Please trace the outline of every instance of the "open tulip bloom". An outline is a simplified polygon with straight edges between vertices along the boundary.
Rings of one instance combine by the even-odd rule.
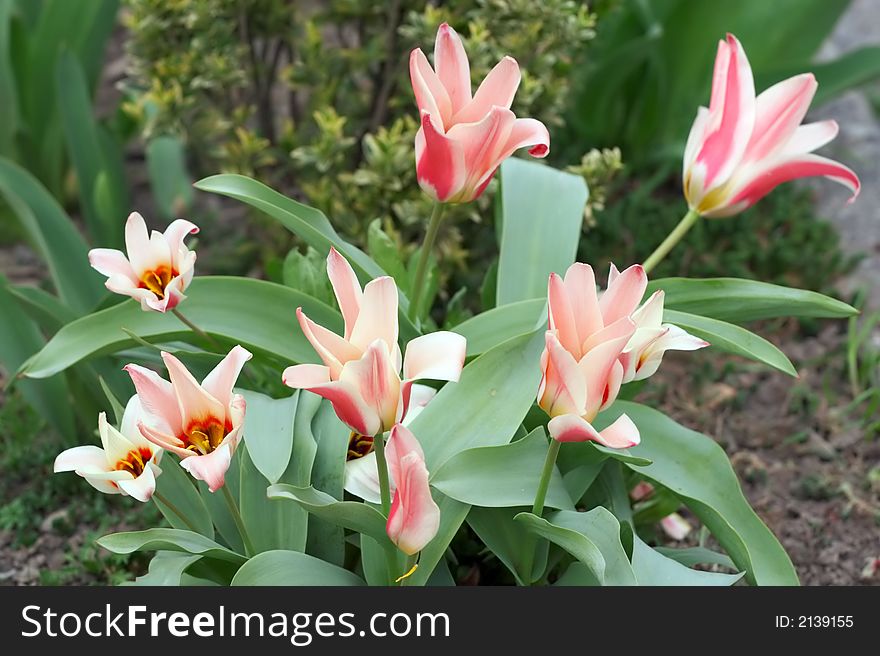
[[[73,471],[99,491],[109,494],[120,494],[130,496],[142,502],[149,501],[156,489],[156,478],[161,472],[159,466],[163,450],[144,438],[137,427],[144,414],[138,396],[133,396],[127,404],[118,430],[107,422],[105,413],[99,413],[98,428],[102,447],[88,445],[71,448],[58,455],[54,463],[54,472]]]
[[[815,77],[809,73],[796,76],[777,83],[756,97],[751,67],[740,42],[729,33],[726,39],[719,42],[713,77],[710,107],[700,107],[687,141],[683,163],[683,181],[685,194],[691,209],[706,217],[726,217],[742,212],[782,183],[802,177],[824,176],[847,187],[855,198],[859,193],[860,181],[853,171],[839,163],[811,153],[837,136],[838,124],[832,120],[800,125],[818,88]]]
[[[180,218],[172,222],[163,233],[155,231],[149,234],[143,217],[134,211],[128,218],[125,228],[125,241],[128,255],[114,249],[100,248],[92,249],[89,253],[89,261],[93,268],[108,278],[105,284],[110,291],[131,297],[140,302],[143,309],[164,312],[174,309],[185,297],[184,292],[193,278],[196,254],[188,249],[184,242],[185,236],[199,232],[198,226]]]
[[[413,50],[410,57],[410,76],[417,104],[421,114],[421,126],[416,136],[415,149],[417,177],[420,185],[427,194],[439,202],[469,202],[480,196],[500,164],[517,150],[526,146],[533,157],[545,157],[549,152],[549,134],[547,128],[538,120],[516,118],[510,108],[521,78],[518,63],[511,57],[504,57],[486,77],[472,96],[469,62],[460,38],[445,22],[438,30],[435,43],[433,70],[421,49]]]
[[[327,269],[345,324],[344,336],[340,336],[310,320],[301,309],[297,307],[297,316],[303,332],[324,364],[301,364],[288,367],[281,378],[289,387],[311,391],[329,400],[340,419],[359,435],[372,436],[388,431],[406,415],[414,381],[421,379],[458,381],[464,361],[466,343],[464,337],[453,332],[441,331],[424,335],[409,342],[403,359],[398,344],[398,291],[393,279],[386,276],[370,281],[362,290],[352,267],[334,248],[327,257]],[[400,375],[402,359],[403,380]]]
[[[130,375],[147,416],[136,424],[142,435],[153,444],[173,452],[181,458],[180,465],[195,478],[206,482],[212,493],[223,486],[226,472],[240,440],[247,405],[241,395],[233,393],[233,387],[245,363],[252,357],[250,352],[237,345],[200,384],[176,357],[166,352],[161,354],[169,374],[170,382],[150,370],[135,364],[129,364],[124,368]]]

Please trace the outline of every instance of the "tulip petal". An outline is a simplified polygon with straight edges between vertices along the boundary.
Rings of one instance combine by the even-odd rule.
[[[601,316],[597,322],[595,316],[591,316],[585,326],[579,326],[575,318],[573,303],[580,303],[582,309],[590,303],[589,298],[583,298],[590,293],[586,288],[580,288],[573,281],[572,285],[566,285],[561,277],[553,271],[548,278],[548,291],[549,329],[555,331],[558,340],[564,348],[576,358],[580,357],[582,353],[580,349],[582,341],[579,334],[580,330],[588,331],[597,326],[601,329]],[[589,275],[582,271],[581,277]]]
[[[353,269],[348,261],[335,250],[332,246],[327,258],[327,273],[344,320],[345,326],[344,339],[349,340],[360,311],[363,294],[360,284]]]
[[[532,156],[538,158],[545,158],[550,153],[550,138],[549,131],[543,123],[535,119],[529,118],[516,118],[503,151],[505,159],[519,149],[525,147],[529,147],[528,153]]]
[[[285,369],[282,375],[282,383],[287,386],[296,389],[307,389],[314,386],[321,385],[331,382],[330,371],[328,367],[322,365],[312,364],[302,364],[291,366]]]
[[[232,390],[245,364],[252,358],[252,354],[240,345],[236,345],[224,358],[203,380],[201,387],[224,406],[230,406],[232,399]]]
[[[799,126],[785,145],[779,156],[786,158],[793,156],[798,156],[809,153],[827,144],[837,136],[839,129],[837,122],[832,119]]]
[[[663,314],[665,297],[665,290],[658,290],[652,294],[650,298],[641,306],[632,313],[631,318],[639,328],[655,328],[661,326]]]
[[[618,339],[625,336],[630,337],[633,335],[633,322],[628,316],[623,316],[604,328],[603,328],[587,338],[581,348],[581,352],[586,354],[605,342]]]
[[[757,162],[772,155],[784,146],[798,127],[806,114],[818,86],[814,76],[808,73],[786,79],[768,88],[757,97],[755,103],[755,119],[754,128],[743,158],[743,162]]]
[[[181,458],[191,457],[194,452],[185,448],[185,443],[176,437],[162,431],[153,426],[149,425],[142,421],[138,422],[138,429],[142,436],[149,442],[159,448],[173,452]]]
[[[364,456],[346,461],[344,468],[344,489],[350,493],[370,503],[381,503],[381,494],[378,476],[378,470],[375,452],[370,452]],[[395,484],[392,482],[392,491]]]
[[[412,340],[406,346],[403,368],[404,378],[409,380],[426,379],[449,381],[458,381],[464,364],[466,348],[466,339],[461,335],[448,331],[438,331],[430,334],[423,335]]]
[[[392,353],[396,348],[398,336],[398,289],[392,277],[382,276],[371,281],[364,287],[362,306],[350,338],[351,344],[362,351],[366,350],[371,343],[378,339],[382,340]]]
[[[184,239],[189,235],[198,233],[200,228],[186,219],[176,219],[167,227],[163,234],[170,250],[172,266],[174,270],[179,272],[185,265],[184,261],[190,252],[185,246]]]
[[[98,420],[98,428],[100,437],[108,464],[114,465],[120,461],[127,458],[128,454],[136,447],[114,427],[109,424],[106,419],[106,413],[100,412]]]
[[[188,428],[191,424],[200,423],[214,419],[223,420],[226,416],[226,407],[200,386],[198,382],[180,361],[173,355],[163,351],[161,355],[169,374],[177,399],[183,427]]]
[[[212,494],[225,484],[225,475],[231,463],[232,449],[230,445],[224,443],[207,455],[199,455],[183,458],[180,462],[180,466],[190,473],[194,478],[206,482]]]
[[[584,413],[587,390],[584,377],[572,355],[562,346],[553,331],[547,331],[545,335],[546,354],[543,377],[538,397],[540,407],[551,417],[561,414],[572,413],[580,415]]]
[[[350,385],[357,390],[358,397],[367,405],[380,420],[382,430],[389,430],[396,421],[401,398],[401,382],[392,360],[387,346],[383,340],[377,338],[367,349],[363,357],[345,364],[339,382]],[[378,430],[371,432],[357,431],[365,435],[374,435]]]
[[[521,80],[521,76],[518,63],[511,57],[505,55],[487,75],[478,88],[471,101],[456,114],[453,119],[456,124],[480,122],[495,106],[509,110]]]
[[[460,37],[446,22],[439,26],[436,38],[434,52],[434,63],[437,76],[448,94],[453,115],[471,100],[471,83],[469,62]]]
[[[101,274],[109,277],[118,276],[128,281],[131,285],[136,287],[138,283],[138,279],[125,255],[119,250],[103,248],[96,248],[89,251],[88,256],[90,265]]]
[[[172,267],[172,257],[170,248],[163,234],[155,231],[148,235],[146,224],[142,216],[135,211],[128,218],[125,229],[126,250],[135,276],[139,279],[146,271],[154,271],[163,266]]]
[[[331,331],[310,320],[301,308],[297,308],[297,317],[302,331],[323,362],[330,368],[331,378],[337,379],[346,361],[360,358],[362,350]]]
[[[740,160],[748,143],[755,121],[755,95],[752,71],[742,46],[733,35],[727,34],[727,40],[719,43],[713,82],[712,94],[709,111],[710,115],[706,133],[695,162],[705,167],[705,189],[727,180]]]
[[[561,442],[573,442],[594,441],[610,448],[627,448],[637,445],[640,441],[639,431],[633,422],[626,415],[622,415],[613,423],[602,431],[598,431],[588,422],[576,415],[568,414],[553,418],[548,424],[548,430],[553,438]]]
[[[357,385],[349,381],[336,381],[325,383],[317,383],[307,386],[300,387],[329,400],[340,420],[359,434],[374,436],[382,427],[382,421],[375,409],[364,400]],[[292,386],[292,382],[308,382],[307,376],[317,376],[315,371],[309,372],[298,370],[307,365],[300,365],[288,368],[285,372],[285,384]]]
[[[599,300],[599,305],[605,326],[610,325],[621,318],[630,316],[636,308],[644,295],[647,285],[647,276],[642,266],[638,264],[630,267],[620,273],[601,296]]]
[[[459,193],[465,181],[467,173],[465,166],[464,151],[461,144],[438,132],[433,123],[430,114],[423,112],[421,127],[416,137],[415,146],[417,177],[420,185],[427,194],[439,202],[445,202]]]
[[[118,487],[128,495],[141,502],[145,502],[149,501],[156,489],[156,482],[155,473],[151,463],[145,467],[143,472],[136,478],[132,480],[121,480],[117,482]]]
[[[683,517],[677,513],[673,513],[660,520],[661,527],[668,536],[674,540],[682,540],[691,532],[692,528],[690,524]]]
[[[506,147],[516,120],[515,115],[509,109],[495,105],[478,122],[468,123],[458,123],[447,132],[447,136],[462,145],[464,153],[464,162],[467,173],[467,178],[464,186],[465,190],[473,190],[472,194],[484,182],[487,176],[491,176],[506,156]]]
[[[111,470],[106,454],[102,448],[92,445],[85,445],[67,449],[58,455],[54,462],[53,471],[56,473],[74,471],[88,473],[105,472]]]
[[[442,129],[445,133],[452,120],[452,106],[448,93],[422,51],[417,48],[410,53],[410,75],[417,106],[423,115],[427,113],[440,123]]]
[[[130,376],[137,392],[142,407],[150,416],[149,424],[154,424],[160,430],[176,435],[181,434],[183,430],[179,406],[174,390],[173,385],[151,370],[135,364],[128,364],[123,368]]]
[[[609,387],[609,383],[614,383],[618,387],[621,381],[612,379],[613,370],[618,358],[635,330],[635,326],[632,322],[625,318],[629,323],[629,329],[620,336],[597,345],[585,355],[577,364],[581,376],[586,388],[585,410],[575,414],[584,415],[593,418],[599,409],[613,401],[617,391]],[[622,377],[622,371],[618,374]]]

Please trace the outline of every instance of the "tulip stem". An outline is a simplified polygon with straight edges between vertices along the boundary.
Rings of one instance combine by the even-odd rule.
[[[193,332],[201,337],[211,344],[212,347],[218,352],[222,352],[221,348],[217,341],[207,333],[191,321],[176,308],[171,310],[175,316]]]
[[[249,557],[255,555],[255,550],[249,536],[237,505],[225,483],[222,487],[223,495],[228,508],[243,542],[246,554],[245,555]]]
[[[420,307],[425,290],[428,262],[435,243],[445,208],[444,203],[436,202],[433,209],[418,260],[415,276],[410,296],[409,318],[414,321],[420,316]]]
[[[387,518],[389,514],[391,505],[391,501],[389,477],[387,463],[385,453],[385,444],[383,434],[379,432],[374,438],[374,451],[376,455],[380,492],[381,504],[383,513]]]
[[[700,218],[700,214],[696,210],[690,209],[664,240],[644,262],[643,267],[646,273],[650,272],[656,265],[660,263],[673,248],[680,241],[696,222]]]
[[[532,509],[532,514],[541,517],[543,513],[546,496],[555,466],[561,444],[557,439],[551,439],[545,460]],[[526,542],[521,570],[522,579],[525,585],[532,585],[531,577],[537,545],[537,541],[534,536],[530,535]]]
[[[199,532],[182,512],[171,502],[157,491],[153,493],[154,500],[159,502],[168,508],[171,512],[175,514],[189,530],[197,533]]]

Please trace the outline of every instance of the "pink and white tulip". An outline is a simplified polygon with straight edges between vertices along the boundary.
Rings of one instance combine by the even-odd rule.
[[[144,414],[138,396],[133,396],[126,406],[119,431],[108,423],[104,412],[99,414],[98,427],[102,447],[87,445],[67,449],[56,457],[54,464],[54,473],[73,471],[102,493],[130,496],[142,502],[149,501],[156,489],[156,478],[161,472],[159,465],[163,450],[142,437],[137,425]]]
[[[241,346],[237,346],[199,383],[177,358],[164,351],[161,355],[169,374],[170,382],[150,370],[135,364],[129,364],[124,368],[130,375],[147,416],[137,424],[142,435],[151,442],[178,455],[181,459],[180,465],[195,478],[206,482],[211,492],[221,488],[233,454],[239,444],[247,405],[241,395],[233,393],[233,388],[243,367],[253,355]]]
[[[429,475],[425,463],[424,453],[418,441],[409,429],[401,425],[396,425],[392,429],[385,451],[390,475],[397,483],[386,525],[386,531],[390,539],[402,551],[408,555],[412,555],[420,551],[431,541],[438,531],[440,520],[440,511],[431,494],[429,484]]]
[[[551,418],[548,429],[552,437],[560,441],[595,441],[611,448],[625,448],[638,444],[640,439],[638,429],[625,414],[603,431],[598,431],[591,425],[597,415],[615,401],[623,380],[624,370],[620,357],[637,328],[631,317],[647,287],[647,277],[641,265],[634,265],[615,277],[601,297],[597,293],[593,269],[587,264],[575,263],[567,271],[564,279],[553,272],[548,286],[549,328],[546,334],[546,346],[541,358],[543,375],[538,394],[538,404]]]
[[[196,254],[188,249],[184,243],[185,236],[199,232],[198,226],[180,218],[172,222],[163,233],[156,231],[149,234],[143,217],[135,211],[128,218],[125,228],[125,239],[128,256],[119,250],[102,248],[92,249],[89,253],[89,260],[92,267],[108,278],[105,285],[112,292],[129,296],[139,301],[145,311],[165,312],[174,309],[185,297],[184,292],[193,278]]]
[[[384,276],[371,281],[362,290],[351,265],[332,248],[327,259],[329,276],[345,323],[344,335],[340,336],[310,320],[299,307],[296,312],[301,328],[324,364],[300,364],[289,367],[283,372],[282,381],[289,387],[308,390],[329,400],[340,419],[359,435],[372,436],[389,430],[407,414],[414,381],[420,379],[458,381],[464,362],[466,342],[463,336],[447,331],[441,331],[421,336],[409,342],[403,358],[398,343],[398,291],[392,278]]]
[[[780,184],[797,178],[824,176],[847,187],[852,192],[851,201],[859,194],[860,182],[855,173],[844,165],[810,153],[834,139],[838,131],[837,122],[830,120],[801,125],[818,86],[813,74],[803,74],[779,82],[756,97],[752,71],[742,46],[733,35],[728,34],[726,40],[720,41],[715,62],[710,107],[700,107],[687,141],[683,163],[683,182],[685,195],[691,209],[706,217],[724,217],[734,215],[750,207]]]
[[[709,346],[708,342],[692,335],[675,325],[662,323],[665,292],[658,290],[641,306],[630,316],[637,328],[619,357],[624,370],[622,383],[646,379],[658,370],[665,352],[669,350],[690,351],[696,350]],[[612,278],[616,271],[612,264]]]
[[[415,142],[417,177],[420,185],[427,194],[439,202],[469,202],[480,196],[502,162],[520,148],[527,147],[532,156],[542,158],[549,154],[549,134],[547,128],[536,119],[517,119],[510,108],[521,78],[518,64],[512,57],[504,57],[490,72],[472,96],[469,62],[460,38],[450,26],[445,23],[438,28],[435,44],[433,69],[421,49],[413,50],[410,57],[410,75],[417,105],[420,111],[421,123]]]

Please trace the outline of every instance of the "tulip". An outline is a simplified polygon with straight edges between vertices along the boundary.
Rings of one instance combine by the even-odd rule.
[[[810,153],[832,140],[838,132],[837,122],[830,120],[800,125],[818,88],[813,74],[803,74],[779,82],[756,97],[751,68],[741,45],[733,35],[728,34],[726,40],[719,42],[714,71],[710,106],[700,108],[687,141],[683,163],[683,180],[685,195],[692,211],[707,217],[727,217],[741,212],[755,203],[781,183],[802,177],[824,176],[847,187],[851,192],[850,202],[858,195],[861,183],[853,171],[839,163]]]
[[[668,350],[691,351],[709,346],[708,342],[693,336],[677,326],[662,323],[664,299],[664,291],[658,290],[645,303],[630,316],[637,328],[619,357],[623,368],[623,384],[648,378],[656,372],[660,365],[664,354]],[[612,275],[617,271],[612,267]]]
[[[588,264],[575,263],[567,271],[564,279],[552,272],[548,286],[549,328],[545,336],[545,349],[541,358],[543,374],[538,394],[538,404],[551,418],[548,429],[552,437],[561,442],[591,440],[612,448],[626,448],[639,443],[639,430],[625,414],[602,431],[597,431],[591,423],[601,411],[615,401],[623,380],[624,370],[620,357],[637,328],[631,317],[647,287],[647,277],[640,265],[635,265],[616,275],[600,298],[597,293],[594,272]]]
[[[142,435],[153,444],[173,452],[181,458],[180,465],[195,478],[206,482],[211,492],[221,488],[233,454],[239,444],[246,408],[245,400],[241,395],[233,393],[233,387],[244,365],[253,355],[245,349],[238,345],[199,383],[177,358],[166,352],[160,353],[170,376],[170,382],[148,369],[131,363],[124,368],[130,375],[147,417],[136,424]]]
[[[125,240],[128,257],[119,250],[102,248],[92,249],[89,253],[89,260],[92,267],[108,278],[105,285],[110,291],[131,297],[139,301],[144,311],[152,310],[164,313],[173,309],[185,298],[184,292],[192,280],[196,255],[185,246],[184,238],[199,231],[198,227],[188,221],[181,219],[173,221],[162,234],[156,230],[149,234],[143,217],[134,211],[128,218],[125,229]]]
[[[69,448],[57,456],[54,463],[54,473],[73,471],[102,493],[130,496],[142,502],[148,502],[156,490],[156,477],[162,472],[158,465],[162,455],[162,449],[143,438],[137,426],[144,412],[138,397],[133,395],[126,406],[119,430],[109,424],[103,412],[99,414],[98,429],[103,448],[91,445]]]
[[[391,476],[397,483],[386,525],[386,531],[390,539],[400,550],[409,555],[417,554],[431,541],[438,531],[440,520],[440,510],[431,495],[428,480],[429,476],[421,446],[410,430],[401,425],[397,425],[393,428],[385,451]]]
[[[445,23],[438,28],[435,44],[433,70],[421,48],[413,50],[410,57],[410,75],[416,101],[421,117],[421,126],[415,139],[415,156],[418,181],[423,190],[438,202],[469,202],[480,196],[501,163],[519,148],[528,147],[533,157],[545,157],[549,151],[549,132],[542,123],[534,119],[517,119],[510,108],[521,79],[517,62],[512,57],[505,57],[491,70],[472,97],[469,62],[460,38],[450,26]]]
[[[308,390],[330,400],[339,418],[360,436],[373,436],[388,431],[406,415],[411,399],[413,382],[419,379],[458,381],[464,362],[466,341],[463,336],[447,331],[441,331],[421,336],[409,342],[403,359],[398,344],[398,292],[393,279],[385,276],[372,280],[362,290],[351,265],[332,248],[327,258],[328,272],[345,324],[344,335],[340,336],[311,321],[299,307],[296,313],[302,330],[324,364],[301,364],[289,367],[283,372],[282,381],[289,387]],[[400,374],[402,360],[403,379]]]

